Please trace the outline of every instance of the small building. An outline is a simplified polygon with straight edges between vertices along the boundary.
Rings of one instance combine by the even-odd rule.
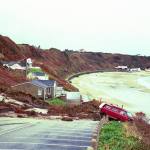
[[[150,72],[150,68],[148,68],[144,70],[147,72]]]
[[[66,92],[66,99],[67,103],[72,104],[76,104],[76,105],[81,103],[82,97],[80,93],[81,92]]]
[[[32,74],[31,77],[33,79],[46,80],[50,79],[49,78],[49,76],[43,72],[32,72],[34,73],[30,73]]]
[[[56,91],[56,97],[59,97],[67,95],[66,94],[66,92],[62,86],[57,86]]]
[[[128,69],[128,67],[126,66],[118,66],[114,68],[121,71],[127,71]]]
[[[129,71],[132,72],[140,72],[141,70],[141,68],[130,68]]]
[[[15,70],[17,69],[22,70],[26,70],[27,68],[31,68],[32,66],[32,61],[29,57],[28,59],[24,59],[17,61],[1,61],[2,65],[5,67]]]
[[[26,82],[12,86],[11,88],[13,91],[17,91],[32,95],[33,96],[37,98],[41,98],[45,100],[45,99],[50,98],[55,98],[56,96],[56,94],[57,84],[55,80],[31,80],[33,81]]]
[[[1,63],[2,63],[4,67],[15,70],[17,69],[22,70],[26,70],[26,63],[25,62],[17,61],[8,61],[10,62],[6,61],[2,61]]]

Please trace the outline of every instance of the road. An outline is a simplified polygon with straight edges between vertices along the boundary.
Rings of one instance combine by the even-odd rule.
[[[9,150],[10,149],[17,150],[21,149],[32,150],[42,150],[40,149],[49,150],[85,150],[88,148],[87,147],[91,146],[91,142],[92,136],[99,123],[98,121],[82,120],[78,120],[70,122],[67,122],[59,120],[45,120],[25,118],[0,118],[0,150],[5,149]]]

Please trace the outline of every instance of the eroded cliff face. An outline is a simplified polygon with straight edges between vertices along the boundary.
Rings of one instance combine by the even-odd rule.
[[[130,67],[150,68],[150,57],[138,56],[133,56],[117,54],[100,53],[100,52],[95,53],[93,52],[85,52],[65,51],[61,51],[57,49],[53,48],[52,48],[48,50],[44,50],[25,44],[18,45],[10,39],[8,37],[0,36],[0,59],[3,60],[20,60],[26,58],[32,58],[34,64],[38,66],[41,66],[42,69],[48,73],[51,79],[55,79],[56,80],[66,88],[68,89],[75,90],[75,88],[66,82],[64,79],[68,76],[76,73],[88,71],[95,71],[101,69],[112,69],[116,66],[121,65],[126,65]],[[3,69],[1,66],[1,70]]]

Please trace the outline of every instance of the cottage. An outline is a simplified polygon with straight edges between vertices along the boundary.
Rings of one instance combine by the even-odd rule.
[[[15,70],[17,69],[22,70],[26,70],[26,64],[24,62],[16,61],[12,61],[8,62],[6,61],[2,61],[3,66],[7,68],[9,68]]]
[[[13,89],[11,90],[23,92],[27,94],[30,94],[35,97],[44,99],[45,100],[47,98],[55,98],[56,96],[56,91],[57,85],[56,81],[52,80],[33,80],[29,82],[26,82],[19,84],[16,85],[11,87]]]
[[[22,70],[26,70],[27,68],[28,66],[28,68],[32,67],[32,61],[29,57],[28,59],[24,59],[17,61],[1,61],[2,65],[7,68],[9,68],[15,70],[17,69]]]
[[[81,92],[66,92],[66,99],[68,103],[73,104],[80,104],[81,103],[82,97],[80,93]]]

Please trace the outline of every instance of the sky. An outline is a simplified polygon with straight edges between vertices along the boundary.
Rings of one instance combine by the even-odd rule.
[[[114,53],[133,54],[137,54],[146,55],[150,56],[150,10],[149,8],[150,4],[150,0],[0,0],[0,34],[9,37],[17,43],[19,44],[24,43],[37,46],[41,45],[41,48],[46,49],[53,47],[57,48],[62,50],[67,49],[75,50],[84,49],[87,51],[91,51],[108,52]]]

